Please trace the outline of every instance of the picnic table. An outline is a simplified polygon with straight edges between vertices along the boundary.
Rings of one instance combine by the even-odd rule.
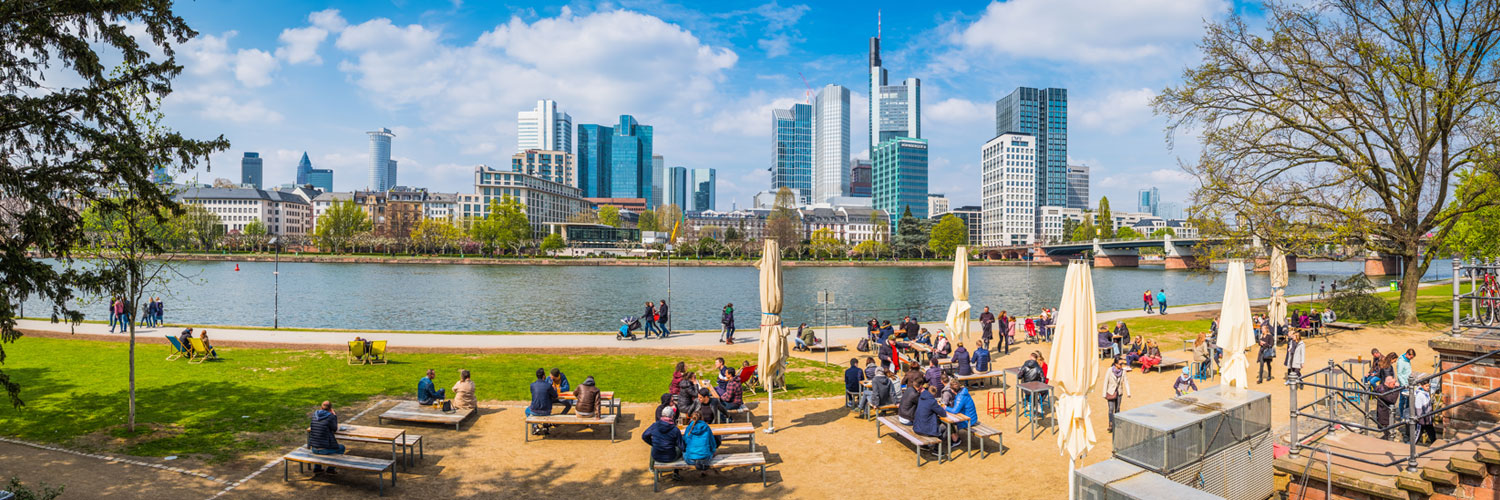
[[[755,436],[755,429],[752,423],[746,422],[732,423],[709,424],[712,434],[716,437],[727,437],[737,439],[741,439],[748,438],[750,445],[751,452],[756,451]],[[686,425],[678,425],[680,431],[686,431]]]
[[[1050,416],[1054,414],[1049,408],[1052,404],[1050,396],[1051,386],[1041,382],[1025,382],[1017,384],[1018,404],[1024,404],[1024,411],[1016,413],[1016,432],[1028,427],[1031,429],[1031,436],[1034,441],[1037,434],[1038,426],[1048,418],[1053,418],[1055,425],[1055,417]],[[1027,424],[1023,427],[1020,422],[1023,412],[1027,418]],[[1057,426],[1053,425],[1054,431]],[[1024,396],[1032,396],[1028,398]]]
[[[967,415],[951,413],[945,413],[947,414],[939,419],[947,425],[950,437],[955,433],[957,424],[970,421],[970,419]],[[966,433],[967,438],[966,443],[966,458],[972,451],[972,433]],[[951,439],[947,439],[945,444],[947,445],[947,459],[951,461],[952,447],[952,443]]]
[[[439,407],[428,405],[421,405],[415,401],[402,401],[377,417],[377,421],[381,423],[385,420],[451,425],[455,425],[455,430],[460,430],[461,423],[471,415],[475,413],[475,409],[456,409],[451,412],[443,412]]]
[[[387,443],[391,445],[393,462],[401,463],[405,462],[409,465],[409,461],[405,456],[406,450],[405,429],[340,424],[335,434],[336,439],[359,442]],[[397,460],[397,452],[398,446],[402,455],[402,460]]]
[[[600,405],[610,409],[611,413],[618,416],[620,410],[621,402],[615,399],[615,391],[600,391]],[[565,400],[576,401],[576,396],[573,391],[559,392],[559,401]]]

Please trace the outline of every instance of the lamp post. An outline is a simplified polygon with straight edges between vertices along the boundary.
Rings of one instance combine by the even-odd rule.
[[[274,237],[268,242],[275,247],[275,263],[273,269],[273,329],[279,329],[279,255],[281,248],[279,241],[279,237]]]

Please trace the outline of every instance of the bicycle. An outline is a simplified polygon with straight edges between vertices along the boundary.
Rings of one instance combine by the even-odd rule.
[[[1495,272],[1489,271],[1472,270],[1471,278],[1475,284],[1472,293],[1477,301],[1476,315],[1473,319],[1485,326],[1491,326],[1500,320],[1500,283]]]

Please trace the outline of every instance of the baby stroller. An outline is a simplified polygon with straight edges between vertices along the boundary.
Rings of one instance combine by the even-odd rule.
[[[1024,325],[1027,335],[1027,343],[1033,343],[1037,341],[1037,335],[1038,335],[1036,322],[1031,318],[1026,318]]]
[[[636,340],[637,338],[633,333],[634,330],[641,328],[639,318],[632,316],[628,316],[621,319],[622,324],[617,335],[617,340]]]

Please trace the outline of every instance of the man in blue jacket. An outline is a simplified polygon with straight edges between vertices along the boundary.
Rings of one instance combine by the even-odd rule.
[[[959,429],[967,429],[972,425],[977,423],[978,418],[977,409],[969,391],[963,384],[954,379],[949,386],[958,392],[954,399],[953,406],[945,408],[946,413],[961,414],[969,417],[969,421],[961,422],[954,425]]]
[[[850,366],[844,373],[844,380],[846,388],[846,408],[854,408],[858,401],[859,396],[864,391],[861,383],[865,378],[865,372],[858,367],[858,358],[851,358],[850,362]]]
[[[663,463],[674,462],[681,458],[685,445],[682,435],[674,422],[675,416],[672,408],[668,407],[662,409],[658,419],[642,433],[642,440],[648,444],[651,448],[650,456],[653,461]],[[678,475],[674,470],[674,476]]]
[[[975,372],[980,373],[986,373],[990,371],[990,367],[991,357],[989,352],[983,344],[980,344],[972,355],[972,362]]]
[[[555,389],[546,378],[546,371],[542,368],[538,368],[535,373],[536,379],[530,386],[531,403],[524,413],[528,416],[549,416],[553,405],[557,402],[558,395]],[[551,425],[543,425],[539,427],[533,426],[532,433],[538,435],[546,435]]]
[[[338,429],[338,417],[332,409],[330,401],[323,401],[312,417],[308,433],[307,447],[315,454],[322,455],[336,455],[345,453],[346,447],[336,441],[335,435]],[[323,472],[322,465],[314,464],[313,473]],[[336,474],[336,468],[330,467],[325,471],[329,474]]]
[[[946,438],[946,427],[939,419],[947,414],[944,409],[935,398],[941,387],[929,385],[926,389],[920,392],[912,426],[914,432],[919,435],[939,438],[940,440]]]
[[[420,405],[429,405],[444,399],[444,389],[437,389],[434,384],[435,376],[435,371],[432,369],[428,369],[425,376],[419,380],[417,399]]]

